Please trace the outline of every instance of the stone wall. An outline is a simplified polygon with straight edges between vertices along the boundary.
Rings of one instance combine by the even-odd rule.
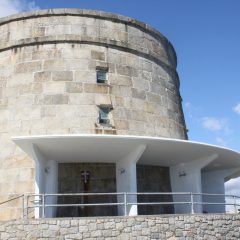
[[[97,218],[73,219],[57,219],[25,220],[2,222],[0,222],[0,240],[15,239],[85,239],[92,240],[96,239],[101,240],[111,240],[115,239],[130,240],[138,239],[145,240],[151,239],[186,240],[204,239],[219,240],[232,240],[240,238],[240,215],[196,215],[192,216],[188,215],[173,215],[169,216],[156,216],[134,217]]]
[[[110,134],[155,136],[186,139],[187,137],[179,90],[179,81],[176,69],[176,57],[173,47],[165,37],[155,30],[145,24],[129,18],[107,13],[91,11],[64,9],[46,10],[20,14],[0,19],[0,202],[21,193],[34,192],[35,163],[12,142],[11,137],[16,136],[64,134],[90,134],[103,133],[98,123],[99,105],[112,105],[112,110],[110,116],[113,129],[105,132]],[[96,84],[96,71],[97,67],[108,68],[108,84]],[[10,216],[16,214],[11,211]]]

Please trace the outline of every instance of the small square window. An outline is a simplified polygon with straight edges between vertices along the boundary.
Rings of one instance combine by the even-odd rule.
[[[108,81],[107,77],[107,73],[108,73],[107,69],[97,69],[97,83],[107,83],[107,79]]]
[[[99,123],[102,124],[110,124],[109,114],[111,110],[112,109],[108,106],[99,106]]]

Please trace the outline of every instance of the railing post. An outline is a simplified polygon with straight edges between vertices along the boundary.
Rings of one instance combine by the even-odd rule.
[[[42,218],[45,218],[45,194],[40,195],[42,196]]]
[[[28,219],[28,207],[29,209],[28,205],[29,195],[26,195],[26,219]]]
[[[235,213],[238,213],[237,209],[236,196],[235,195],[233,196],[234,202],[234,207]]]
[[[124,216],[127,216],[127,194],[128,193],[124,192]]]
[[[24,193],[22,196],[22,219],[24,219],[24,212],[25,208],[24,199]]]
[[[194,196],[192,192],[190,193],[191,201],[191,214],[194,214]]]

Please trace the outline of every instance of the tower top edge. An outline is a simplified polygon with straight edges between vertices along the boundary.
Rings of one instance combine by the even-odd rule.
[[[86,9],[68,8],[56,8],[54,9],[48,9],[36,10],[28,12],[24,12],[15,14],[0,18],[0,26],[11,22],[23,20],[27,19],[36,18],[56,16],[82,16],[95,18],[108,20],[110,21],[124,23],[124,24],[134,26],[153,35],[158,38],[163,40],[167,42],[168,44],[172,49],[176,57],[176,53],[174,48],[170,41],[160,32],[156,29],[149,25],[136,19],[129,17],[113,13],[95,10]]]

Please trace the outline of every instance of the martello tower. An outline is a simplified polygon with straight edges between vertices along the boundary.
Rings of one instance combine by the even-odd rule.
[[[13,193],[33,191],[34,166],[32,161],[12,143],[11,137],[19,135],[86,134],[142,135],[186,139],[187,137],[179,91],[179,80],[176,70],[177,59],[173,47],[162,34],[145,24],[127,17],[101,12],[71,9],[60,9],[38,11],[16,15],[0,19],[0,130],[1,194],[6,193],[6,185],[9,192]]]
[[[164,191],[187,191],[191,182],[194,191],[214,189],[207,184],[201,186],[201,180],[212,178],[210,170],[219,165],[208,165],[214,161],[221,161],[226,155],[214,154],[220,150],[210,147],[204,150],[199,147],[194,148],[187,141],[187,134],[179,90],[179,79],[176,70],[177,60],[175,52],[169,41],[160,33],[146,24],[123,16],[96,11],[73,9],[52,9],[20,14],[0,19],[0,201],[15,195],[28,192],[45,193],[95,191],[109,192]],[[188,161],[200,159],[191,171],[197,171],[192,175],[187,173]],[[91,176],[86,190],[87,180],[81,181],[82,175]],[[56,216],[56,212],[50,211],[49,216]],[[224,191],[224,181],[222,181],[221,190]],[[161,211],[173,212],[173,208]],[[235,162],[230,167],[235,167],[239,164]],[[8,214],[17,214],[15,211]]]

